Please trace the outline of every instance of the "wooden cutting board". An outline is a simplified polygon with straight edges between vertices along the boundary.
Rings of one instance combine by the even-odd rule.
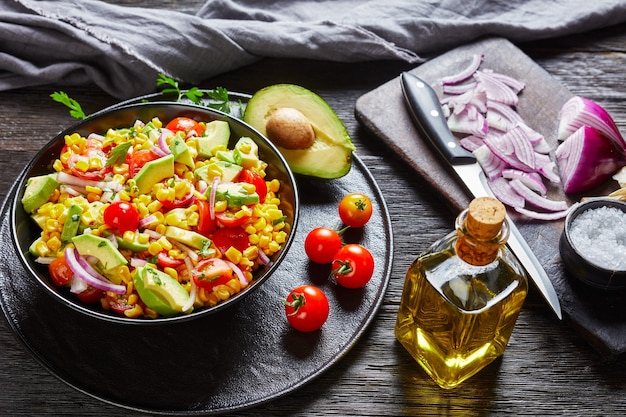
[[[432,85],[438,95],[442,98],[441,77],[455,74],[469,64],[474,54],[485,54],[481,69],[491,69],[523,81],[527,85],[522,92],[517,110],[530,127],[543,134],[547,141],[556,149],[557,141],[558,114],[561,107],[573,94],[509,41],[501,38],[487,38],[452,50],[410,71]],[[563,221],[544,222],[525,219],[511,212],[511,216],[549,276],[559,296],[565,320],[581,333],[606,359],[616,358],[626,352],[626,308],[619,299],[625,295],[617,294],[609,295],[580,285],[566,275],[559,255],[558,244],[563,228]],[[358,120],[388,145],[396,154],[410,165],[420,177],[431,184],[457,211],[468,205],[469,199],[450,170],[435,151],[417,131],[407,111],[400,85],[401,78],[397,77],[359,98],[356,103],[355,113]],[[548,196],[554,199],[567,199],[570,204],[578,200],[582,196],[565,196],[559,185],[550,185]],[[587,195],[606,195],[615,184],[608,185]]]

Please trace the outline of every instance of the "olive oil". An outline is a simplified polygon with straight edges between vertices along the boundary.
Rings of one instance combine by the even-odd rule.
[[[407,273],[395,330],[395,336],[438,385],[444,388],[453,388],[473,375],[504,353],[518,316],[526,296],[528,284],[522,268],[514,256],[504,245],[508,236],[508,228],[503,219],[494,225],[502,229],[486,232],[486,239],[473,242],[475,236],[468,234],[466,209],[457,220],[457,231],[451,233],[436,243],[425,253],[414,261]],[[478,229],[484,231],[484,226],[478,223]]]

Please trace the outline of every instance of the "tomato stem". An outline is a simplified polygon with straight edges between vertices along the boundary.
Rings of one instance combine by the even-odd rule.
[[[306,304],[306,298],[304,293],[294,293],[290,296],[292,297],[293,301],[283,300],[283,303],[287,306],[293,307],[294,309],[295,310],[291,313],[287,316],[292,316],[298,313],[299,309]]]

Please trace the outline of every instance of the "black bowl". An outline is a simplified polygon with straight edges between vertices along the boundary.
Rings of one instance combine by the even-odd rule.
[[[626,203],[612,198],[593,198],[580,203],[573,207],[568,214],[565,220],[563,232],[560,239],[559,246],[560,254],[565,268],[569,275],[577,279],[583,283],[594,288],[604,290],[621,290],[626,289],[626,270],[620,269],[611,269],[599,264],[597,260],[592,259],[592,255],[584,248],[580,247],[576,247],[575,240],[572,236],[572,224],[579,216],[587,211],[604,207],[616,208],[626,213]],[[598,239],[602,239],[601,235]]]
[[[62,303],[80,312],[92,317],[119,323],[150,324],[169,323],[202,317],[227,308],[252,293],[266,281],[278,267],[291,245],[297,224],[299,203],[296,182],[288,165],[276,147],[251,126],[222,112],[205,107],[188,104],[165,102],[151,102],[126,105],[101,111],[70,127],[61,132],[38,152],[26,168],[18,183],[18,191],[12,203],[12,231],[14,243],[23,265],[33,278],[37,280],[48,293]],[[53,172],[52,164],[59,155],[64,144],[64,136],[75,132],[85,135],[94,132],[105,133],[107,129],[132,126],[136,120],[148,121],[157,116],[163,121],[170,120],[178,116],[190,117],[198,121],[224,120],[229,123],[231,132],[231,148],[239,137],[246,136],[252,138],[258,145],[260,158],[269,164],[266,170],[268,179],[278,179],[281,183],[281,208],[290,227],[287,240],[280,252],[273,256],[270,263],[257,270],[253,280],[247,288],[215,306],[196,309],[190,314],[153,319],[129,318],[105,311],[98,304],[91,306],[82,303],[65,288],[56,287],[51,280],[46,266],[36,263],[33,256],[29,253],[29,246],[40,235],[40,230],[23,208],[21,201],[27,180],[31,177]]]

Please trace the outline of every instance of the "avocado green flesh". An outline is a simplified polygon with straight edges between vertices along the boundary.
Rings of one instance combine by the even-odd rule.
[[[146,306],[164,316],[169,316],[183,312],[183,308],[189,300],[189,295],[185,289],[173,278],[167,274],[149,266],[137,268],[133,273],[133,283],[141,299],[146,305]]]
[[[68,209],[67,216],[62,230],[61,237],[61,242],[67,242],[77,234],[80,223],[80,216],[82,215],[83,211],[82,207],[76,204],[72,204]]]
[[[98,259],[104,271],[111,270],[121,265],[125,265],[128,261],[124,257],[113,245],[108,239],[89,234],[80,234],[71,239],[75,247],[79,254],[83,256],[93,256]]]
[[[352,153],[355,149],[345,126],[324,100],[316,94],[300,86],[288,84],[279,84],[264,88],[255,93],[248,103],[244,115],[244,121],[251,125],[267,137],[266,124],[273,111],[280,108],[294,108],[298,110],[310,121],[315,133],[315,140],[312,146],[306,149],[286,149],[282,147],[278,147],[294,173],[329,179],[336,178],[346,175],[350,170],[352,158]]]
[[[163,157],[146,163],[134,177],[139,193],[144,194],[148,194],[154,185],[159,182],[174,175],[174,154],[170,154]]]
[[[33,212],[42,205],[46,203],[56,188],[59,184],[56,179],[56,174],[49,174],[35,177],[32,177],[28,179],[25,191],[21,201],[25,211],[29,213]]]

